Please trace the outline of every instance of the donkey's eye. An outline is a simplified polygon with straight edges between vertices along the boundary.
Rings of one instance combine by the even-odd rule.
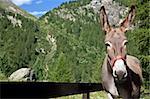
[[[125,42],[124,45],[127,45],[128,43],[129,42]]]
[[[126,46],[128,42],[126,39],[123,43],[123,46]]]
[[[111,47],[113,45],[109,42],[107,42],[105,43],[106,47]]]
[[[108,47],[110,47],[110,44],[106,43],[105,45]]]
[[[126,48],[126,46],[128,42],[127,40],[124,40],[122,44],[122,47]]]

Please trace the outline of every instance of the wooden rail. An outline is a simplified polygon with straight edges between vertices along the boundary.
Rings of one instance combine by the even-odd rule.
[[[64,96],[79,94],[83,94],[83,99],[89,99],[90,97],[90,92],[100,91],[103,90],[102,85],[101,83],[63,83],[45,82],[0,82],[0,97],[3,98],[34,98],[38,99],[39,98],[54,98]]]

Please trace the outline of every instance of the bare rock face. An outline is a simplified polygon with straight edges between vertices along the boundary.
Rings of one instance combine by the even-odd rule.
[[[12,73],[8,79],[10,80],[8,81],[35,81],[35,75],[34,70],[33,70],[30,68],[22,68]]]
[[[92,0],[90,4],[89,4],[92,9],[93,7],[93,9],[95,13],[99,13],[99,11],[102,5],[103,6],[104,6],[106,10],[107,15],[108,13],[108,18],[110,25],[115,26],[113,25],[118,26],[121,20],[120,19],[124,18],[128,11],[128,8],[124,6],[120,6],[119,3],[116,2],[112,0]]]

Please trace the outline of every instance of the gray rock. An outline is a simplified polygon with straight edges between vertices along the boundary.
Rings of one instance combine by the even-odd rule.
[[[35,81],[35,75],[34,70],[33,70],[30,68],[22,68],[12,73],[8,79],[10,80],[8,81]]]
[[[92,0],[89,5],[90,5],[91,9],[92,7],[95,13],[99,13],[99,11],[102,5],[103,6],[104,6],[106,10],[107,15],[108,13],[108,18],[110,25],[115,26],[113,25],[118,26],[120,22],[120,19],[124,18],[128,11],[128,8],[122,5],[123,6],[118,5],[120,4],[112,0]]]

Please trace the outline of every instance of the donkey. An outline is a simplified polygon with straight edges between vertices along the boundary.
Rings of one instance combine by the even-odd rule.
[[[125,32],[126,32],[133,21],[133,20],[135,16],[135,6],[131,6],[131,10],[130,10],[128,15],[119,27],[115,28],[109,25],[107,14],[106,14],[104,6],[102,6],[100,10],[100,19],[103,31],[105,31],[105,42],[107,53],[105,57],[104,62],[102,68],[102,84],[105,90],[108,94],[108,98],[111,99],[116,99],[117,97],[121,97],[124,99],[136,99],[140,98],[140,90],[143,78],[142,75],[142,71],[141,69],[139,60],[135,57],[133,56],[127,55],[126,51],[127,37],[125,36]]]

